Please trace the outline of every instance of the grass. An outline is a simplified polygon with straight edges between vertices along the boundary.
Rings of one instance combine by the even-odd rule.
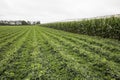
[[[1,26],[0,29],[0,80],[6,80],[4,79],[11,80],[119,80],[120,78],[120,41],[112,39],[106,39],[98,37],[93,36],[95,37],[90,36],[77,34],[66,32],[60,30],[56,30],[54,29],[36,26],[19,26],[21,27],[15,26]]]

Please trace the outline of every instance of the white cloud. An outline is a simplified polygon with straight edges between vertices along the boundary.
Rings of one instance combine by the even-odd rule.
[[[48,22],[61,20],[70,19],[80,18],[89,17],[99,16],[106,15],[115,14],[119,14],[120,12],[120,0],[0,0],[0,19],[16,20],[20,19],[29,20],[41,20],[41,22]]]

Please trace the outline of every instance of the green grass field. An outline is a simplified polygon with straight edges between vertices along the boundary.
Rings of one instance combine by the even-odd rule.
[[[37,26],[0,26],[0,80],[120,80],[120,41],[112,39],[106,39],[98,37],[93,36],[95,37],[85,35],[75,34],[54,29]]]

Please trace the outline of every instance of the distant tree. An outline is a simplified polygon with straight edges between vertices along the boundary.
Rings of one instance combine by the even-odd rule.
[[[6,21],[0,20],[0,25],[33,25],[40,24],[40,21],[32,21],[34,22],[30,21],[21,20],[17,21]]]
[[[35,21],[31,24],[35,25],[37,23]]]
[[[31,25],[31,22],[29,21],[27,21],[27,24]]]
[[[25,21],[21,21],[22,25],[27,25],[29,24]]]
[[[37,21],[36,24],[40,24],[40,21]]]

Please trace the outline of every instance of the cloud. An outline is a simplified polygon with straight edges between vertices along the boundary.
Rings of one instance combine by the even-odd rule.
[[[41,20],[41,22],[49,22],[61,20],[70,19],[80,18],[89,17],[99,16],[106,15],[115,14],[119,14],[120,12],[120,0],[0,0],[0,19],[16,20],[20,19],[29,20]]]

